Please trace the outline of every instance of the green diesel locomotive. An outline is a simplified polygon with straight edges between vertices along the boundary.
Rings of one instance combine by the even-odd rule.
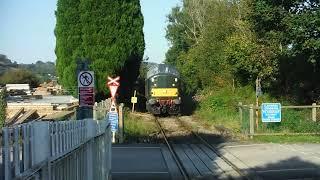
[[[181,99],[179,91],[180,91],[180,76],[177,70],[173,67],[169,65],[163,64],[155,64],[148,67],[147,75],[145,85],[145,91],[147,100],[146,103],[146,107],[147,111],[155,115],[166,114],[175,115],[180,114],[181,104]]]

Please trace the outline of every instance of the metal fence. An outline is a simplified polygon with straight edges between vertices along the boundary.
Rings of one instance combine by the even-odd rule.
[[[251,136],[256,135],[313,135],[320,134],[320,106],[315,104],[307,106],[281,106],[281,122],[277,123],[263,123],[261,117],[261,108],[253,105],[243,105],[240,102],[238,106],[241,125],[241,129],[243,133]]]
[[[47,122],[33,122],[12,127],[2,129],[2,145],[0,165],[1,174],[0,179],[8,180],[15,179],[27,179],[60,180],[64,179],[71,180],[88,180],[92,179],[97,180],[104,180],[110,178],[111,163],[111,138],[110,123],[104,120],[100,121],[95,121],[90,118],[85,120],[73,121]]]

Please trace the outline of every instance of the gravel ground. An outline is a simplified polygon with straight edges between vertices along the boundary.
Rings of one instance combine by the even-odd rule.
[[[166,135],[169,139],[171,141],[176,144],[186,144],[191,143],[195,144],[199,143],[197,139],[195,138],[193,134],[182,125],[177,117],[166,117],[162,118],[158,118],[159,121],[162,127],[165,131]]]
[[[238,144],[247,144],[249,143],[247,137],[237,134],[233,134],[231,129],[226,128],[222,126],[209,125],[202,121],[197,119],[192,116],[181,116],[183,117],[179,117],[180,122],[186,127],[188,127],[198,134],[207,141],[207,142],[216,146],[220,146]]]
[[[239,139],[230,132],[232,131],[223,127],[216,127],[205,123],[196,119],[192,116],[183,116],[179,117],[173,116],[162,117],[156,116],[156,117],[150,114],[144,113],[133,113],[132,116],[139,117],[136,119],[140,121],[144,124],[155,124],[155,119],[158,119],[166,134],[170,141],[177,144],[195,144],[200,143],[198,139],[194,137],[194,135],[185,127],[188,127],[205,139],[210,143],[218,145],[227,143],[230,144],[237,142],[238,144]],[[163,143],[163,139],[160,130],[151,134],[146,134],[145,136],[137,138],[129,138],[126,143],[146,143],[150,144],[159,143]]]

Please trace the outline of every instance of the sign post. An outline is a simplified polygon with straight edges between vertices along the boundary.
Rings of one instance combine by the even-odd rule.
[[[279,103],[263,103],[261,107],[262,113],[262,122],[268,123],[271,122],[281,122],[281,104]]]
[[[94,81],[94,73],[93,71],[83,70],[79,70],[78,76],[77,78],[78,84],[78,88],[79,108],[79,119],[92,118],[93,114],[93,108],[95,101],[95,95],[94,86],[95,88]]]
[[[115,97],[117,90],[120,85],[120,83],[118,82],[120,79],[119,75],[118,77],[114,78],[108,77],[108,81],[107,85],[109,88],[111,95],[113,103],[114,101],[115,103]]]
[[[94,72],[92,71],[81,71],[78,76],[78,80],[79,96],[79,103],[80,107],[91,107],[93,106],[95,102],[94,95]]]
[[[131,99],[132,107],[132,112],[133,114],[135,107],[136,102],[137,104],[136,90],[134,90],[134,95]]]
[[[256,129],[258,129],[259,123],[259,118],[258,120],[259,114],[259,109],[258,111],[259,103],[259,96],[263,95],[262,94],[261,85],[261,79],[258,77],[257,76],[256,83]]]
[[[108,115],[109,120],[111,124],[112,137],[112,141],[114,144],[115,140],[115,134],[118,130],[119,118],[119,116],[116,105],[116,93],[120,84],[118,81],[120,80],[120,78],[119,76],[115,78],[108,77],[108,81],[107,85],[109,88],[111,94],[112,104],[109,112]]]
[[[118,112],[116,106],[114,102],[113,101],[110,109],[110,110],[108,114],[108,118],[110,122],[112,134],[113,135],[112,137],[112,141],[114,144],[115,140],[115,132],[119,131],[118,130],[118,125],[119,117]]]

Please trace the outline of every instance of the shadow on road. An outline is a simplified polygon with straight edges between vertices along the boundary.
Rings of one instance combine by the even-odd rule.
[[[212,165],[216,166],[221,166],[221,158],[218,156],[222,155],[229,160],[242,171],[245,175],[251,179],[275,180],[298,179],[320,179],[320,160],[317,161],[310,159],[310,161],[300,157],[299,156],[297,151],[297,156],[284,156],[288,158],[280,157],[275,157],[271,161],[272,163],[263,162],[264,157],[260,156],[256,157],[250,149],[250,145],[245,152],[248,154],[243,154],[244,157],[250,156],[252,157],[250,161],[243,162],[241,160],[233,161],[237,158],[232,154],[226,154],[226,147],[238,143],[234,141],[229,137],[224,136],[217,134],[198,134],[202,137],[210,144],[214,146],[217,151],[219,155],[215,157],[205,146],[191,134],[182,134],[180,135],[170,136],[170,141],[177,147],[182,148],[177,152],[186,154],[183,156],[179,156],[187,160],[183,157],[188,157],[189,164],[194,164],[194,169],[198,172],[192,172],[199,175],[192,177],[198,179],[212,179],[212,176],[208,176],[208,172],[214,174],[216,179],[224,179],[228,177],[232,179],[247,179],[245,178],[235,178],[231,171],[232,169],[224,167],[224,173],[221,173],[219,168],[213,168]],[[164,143],[162,139],[158,137],[157,143]],[[251,161],[258,165],[252,166]],[[261,150],[260,154],[265,152]],[[237,161],[241,161],[240,165]],[[269,150],[264,153],[270,152]],[[205,158],[204,155],[208,155]]]

